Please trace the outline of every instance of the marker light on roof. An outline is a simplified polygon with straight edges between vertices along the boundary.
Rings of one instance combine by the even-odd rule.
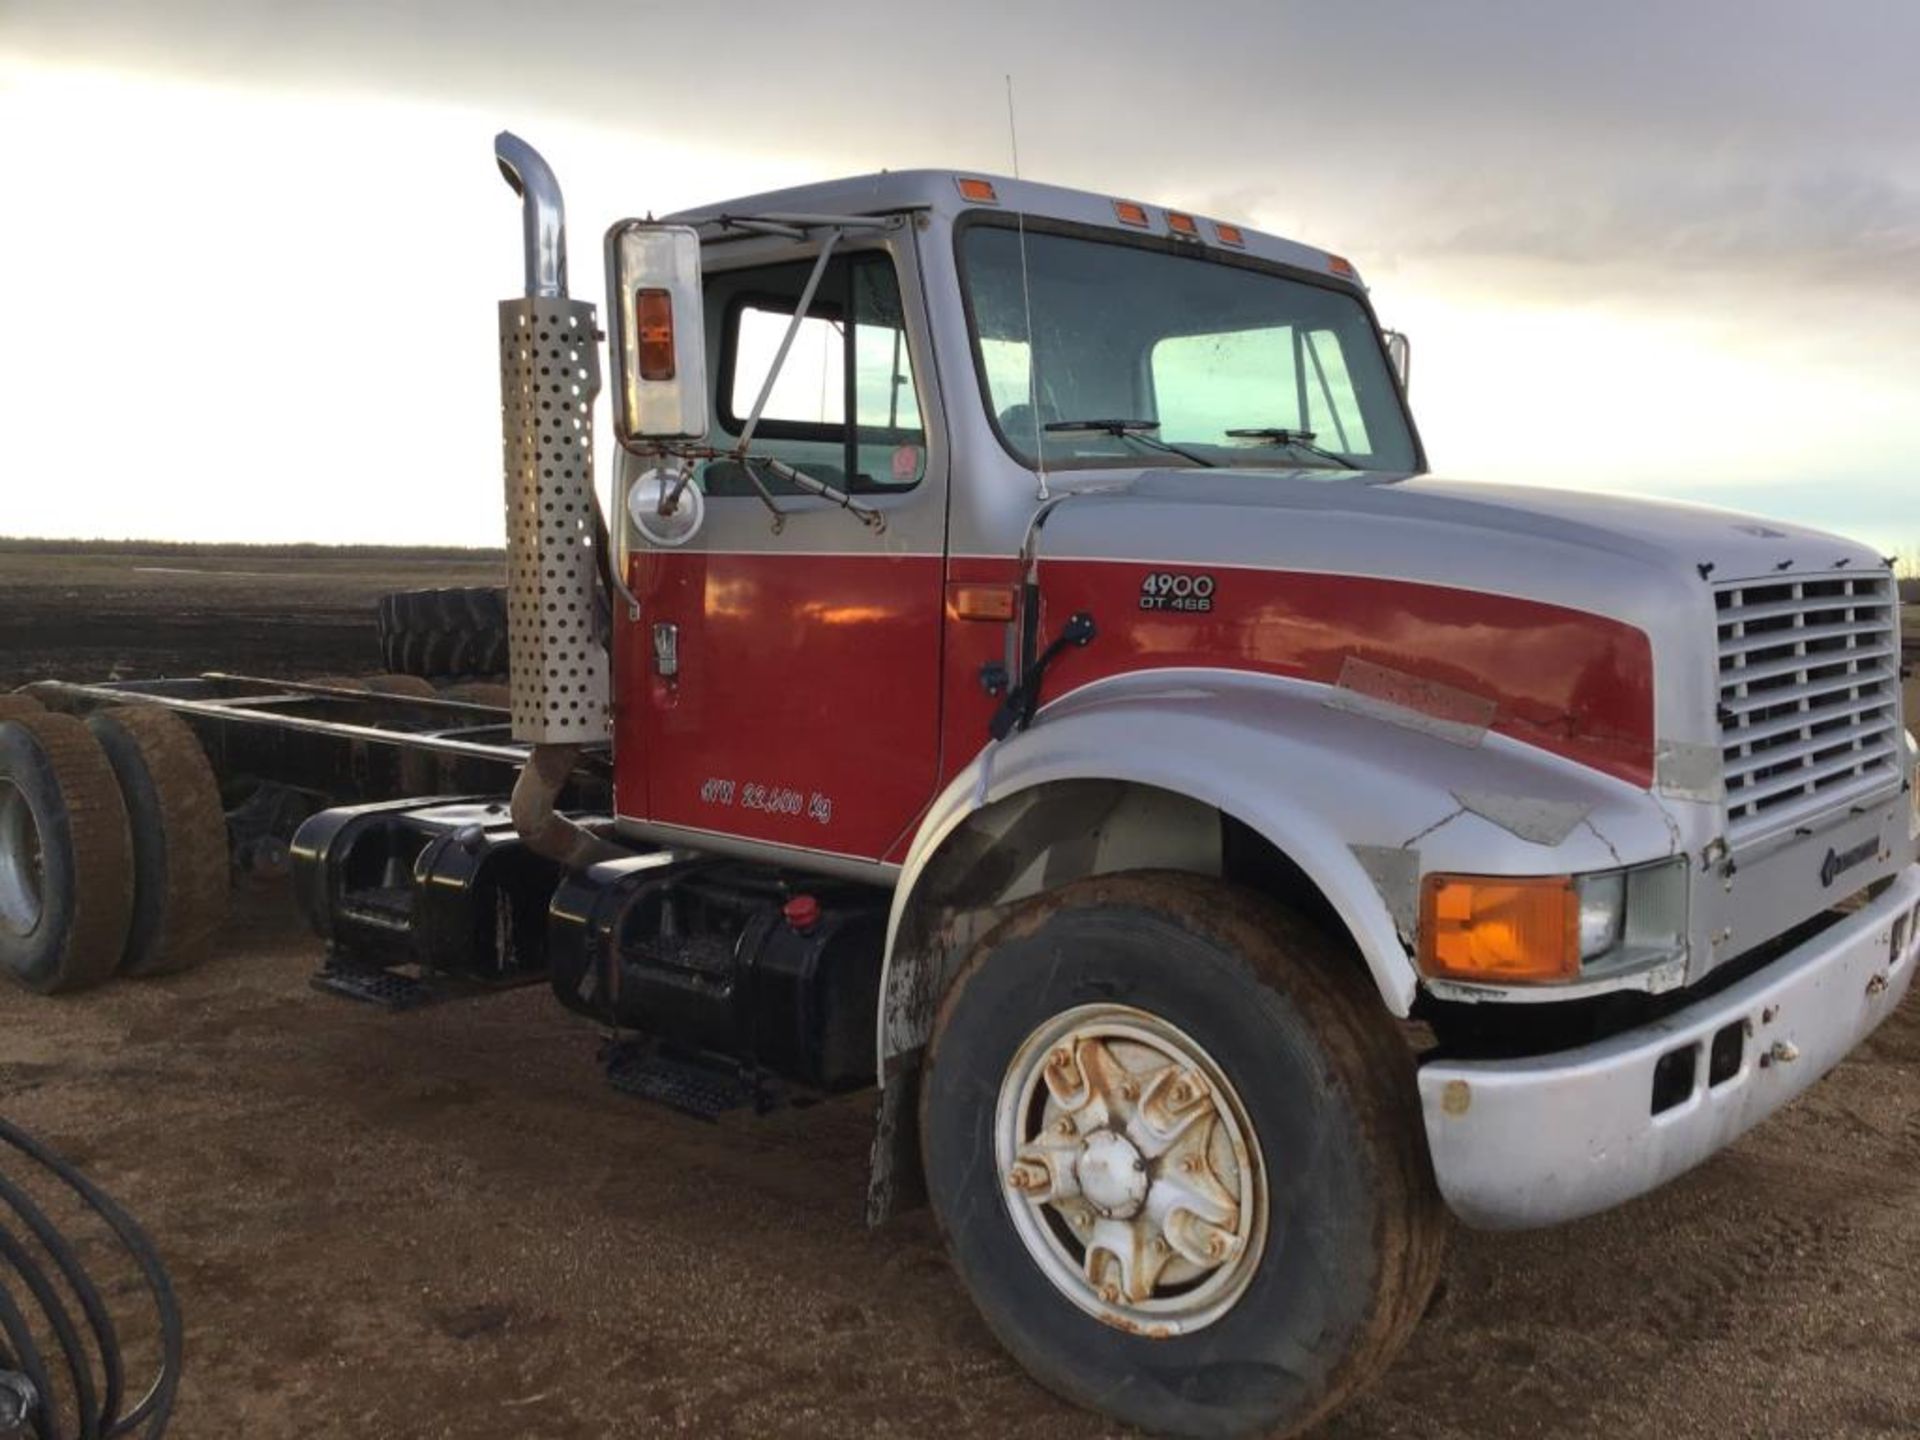
[[[1244,247],[1245,243],[1244,234],[1240,227],[1229,224],[1216,222],[1214,227],[1217,238],[1223,244],[1236,247]]]
[[[1133,226],[1146,227],[1150,224],[1148,212],[1145,207],[1137,203],[1128,201],[1114,201],[1114,209],[1116,216],[1121,223]]]
[[[991,182],[985,179],[968,177],[956,177],[957,188],[964,199],[977,202],[997,204],[997,195]]]
[[[1331,272],[1348,278],[1353,278],[1357,275],[1352,264],[1343,257],[1331,256],[1328,259],[1328,267]]]
[[[1182,213],[1169,211],[1167,217],[1170,230],[1177,235],[1187,238],[1196,239],[1200,238],[1198,225],[1193,216]]]

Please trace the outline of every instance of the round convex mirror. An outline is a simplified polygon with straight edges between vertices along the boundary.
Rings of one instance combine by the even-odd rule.
[[[639,533],[652,545],[675,548],[690,541],[700,529],[704,519],[704,494],[690,475],[675,469],[654,467],[641,474],[629,488],[627,499],[628,513]]]

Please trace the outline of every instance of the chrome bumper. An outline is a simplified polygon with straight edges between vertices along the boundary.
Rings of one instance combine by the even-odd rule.
[[[1652,1024],[1579,1049],[1517,1061],[1439,1061],[1422,1067],[1419,1079],[1428,1137],[1441,1192],[1465,1224],[1488,1229],[1530,1228],[1573,1220],[1644,1194],[1695,1166],[1809,1088],[1891,1013],[1912,984],[1920,948],[1920,865],[1910,866],[1874,901],[1730,988]],[[1692,1092],[1659,1114],[1653,1113],[1654,1073],[1662,1058],[1694,1047]],[[1715,1035],[1734,1024],[1745,1027],[1740,1067],[1717,1084],[1709,1084],[1709,1056]],[[1898,956],[1893,949],[1896,928],[1902,937]]]

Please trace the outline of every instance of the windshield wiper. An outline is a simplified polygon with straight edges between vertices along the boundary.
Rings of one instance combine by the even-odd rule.
[[[1216,463],[1194,452],[1146,433],[1160,429],[1159,421],[1135,419],[1085,419],[1048,422],[1042,428],[1049,433],[1100,433],[1141,444],[1160,451],[1180,456],[1201,467],[1214,468]]]
[[[1230,438],[1263,440],[1269,443],[1301,450],[1349,469],[1361,469],[1361,465],[1346,456],[1315,444],[1316,432],[1278,427],[1231,428],[1225,432]]]

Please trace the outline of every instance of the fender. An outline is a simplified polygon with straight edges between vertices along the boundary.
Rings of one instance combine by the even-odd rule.
[[[1701,820],[1670,809],[1648,791],[1498,734],[1433,723],[1421,714],[1376,705],[1357,711],[1342,687],[1231,670],[1184,668],[1133,672],[1086,685],[1042,708],[1032,728],[982,750],[932,805],[904,860],[892,908],[877,1030],[882,1081],[918,1057],[957,957],[949,953],[968,937],[934,938],[928,915],[928,875],[966,821],[1002,801],[1059,781],[1110,781],[1154,788],[1230,815],[1267,839],[1304,872],[1342,920],[1391,1014],[1407,1016],[1420,983],[1410,953],[1418,879],[1425,872],[1456,869],[1485,874],[1575,873],[1649,861],[1680,852]],[[1049,869],[1049,884],[1072,878]]]

